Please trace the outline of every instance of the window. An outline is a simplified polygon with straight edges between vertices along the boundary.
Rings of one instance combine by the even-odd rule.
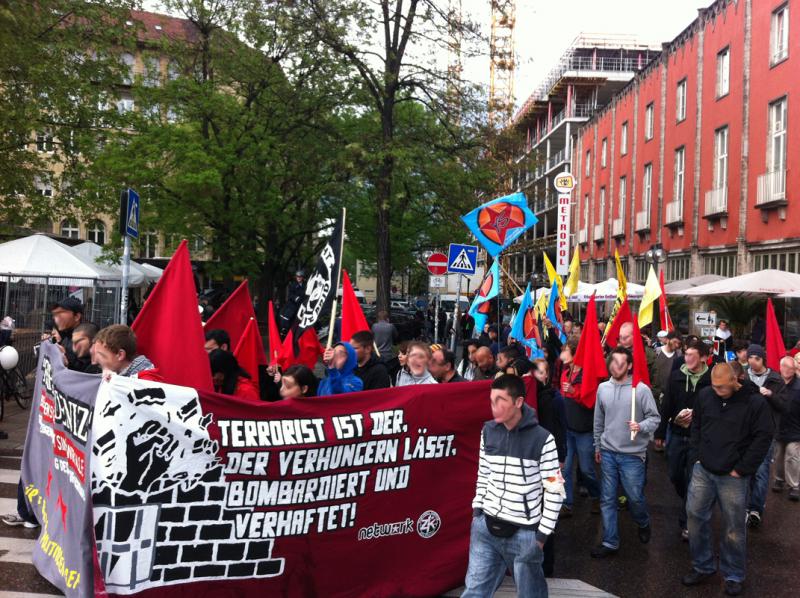
[[[139,258],[155,258],[157,251],[158,239],[157,232],[150,230],[140,233],[139,244]]]
[[[206,247],[206,243],[203,237],[196,235],[192,237],[190,247],[190,251],[194,253],[200,253],[205,251]]]
[[[585,264],[581,264],[580,271],[580,280],[584,281],[588,281],[589,279],[589,264],[587,263]]]
[[[601,168],[606,168],[607,164],[607,151],[608,141],[607,137],[602,139],[601,154]]]
[[[667,281],[684,280],[689,278],[690,261],[690,257],[686,256],[674,257],[670,255],[664,265],[665,273],[665,277]]]
[[[730,47],[724,49],[717,54],[717,70],[716,97],[720,98],[728,94],[730,90]]]
[[[770,64],[773,65],[787,58],[789,46],[789,9],[788,4],[785,4],[772,13],[771,28],[771,41]]]
[[[769,269],[776,269],[789,272],[800,273],[800,253],[792,251],[784,252],[757,254],[753,254],[754,266],[754,271]]]
[[[607,279],[607,265],[606,261],[600,261],[595,263],[595,282],[601,282]]]
[[[714,189],[721,189],[727,187],[728,162],[728,126],[719,129],[715,132],[714,175]]]
[[[685,185],[685,147],[681,147],[675,150],[674,162],[673,201],[682,202]]]
[[[48,218],[40,217],[31,223],[31,229],[38,232],[47,233],[52,233],[53,229],[53,224]]]
[[[180,67],[176,61],[172,60],[168,63],[167,76],[170,81],[176,80],[181,74]]]
[[[133,111],[134,107],[134,102],[133,98],[129,97],[122,97],[118,99],[116,106],[119,114],[125,114]]]
[[[588,177],[591,175],[591,150],[587,150],[586,154],[585,171],[585,176]]]
[[[770,104],[769,109],[769,122],[767,152],[767,168],[768,172],[783,172],[786,168],[787,101],[785,97]]]
[[[645,213],[649,214],[651,210],[652,192],[652,163],[647,163],[644,167],[643,195],[642,208]]]
[[[105,244],[106,234],[106,228],[103,222],[96,220],[90,222],[87,231],[87,240],[101,246]]]
[[[677,84],[676,93],[676,121],[680,122],[686,119],[687,93],[687,80],[683,79]]]
[[[37,195],[48,197],[52,197],[53,194],[52,185],[49,179],[42,179],[37,176],[34,179],[34,186],[36,190]]]
[[[636,269],[636,279],[639,283],[643,283],[646,281],[649,268],[648,262],[643,258],[637,258],[635,263]]]
[[[704,274],[714,274],[727,277],[736,276],[736,254],[720,254],[722,255],[706,256],[704,259]]]
[[[589,218],[589,210],[590,198],[589,194],[586,194],[584,199],[583,212],[583,228],[588,230]]]
[[[61,222],[60,231],[61,236],[69,238],[78,239],[80,234],[80,230],[74,220],[66,219]]]
[[[133,72],[135,60],[133,55],[127,52],[120,55],[122,83],[126,85],[132,84],[133,80]]]
[[[654,135],[654,105],[652,102],[646,106],[645,115],[645,140],[651,140]]]
[[[42,153],[50,153],[54,151],[53,137],[50,131],[37,131],[36,142],[37,152]]]
[[[601,225],[605,223],[606,205],[606,187],[601,187],[600,191],[599,212],[599,219],[598,221]]]
[[[627,177],[625,176],[620,177],[619,196],[618,209],[617,214],[617,218],[624,219],[625,210],[625,206],[627,191]]]
[[[628,122],[626,121],[622,123],[621,129],[620,150],[620,154],[623,155],[627,154],[627,148],[628,126]]]
[[[156,87],[160,85],[160,65],[157,57],[150,56],[144,59],[144,69],[143,84],[148,87]]]

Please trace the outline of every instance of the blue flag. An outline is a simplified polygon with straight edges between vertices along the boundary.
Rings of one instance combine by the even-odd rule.
[[[468,312],[475,322],[475,331],[476,335],[482,333],[490,312],[490,301],[498,296],[499,292],[499,260],[495,261],[488,271],[478,290],[475,295],[473,302]]]
[[[530,289],[530,284],[529,282],[519,308],[516,314],[509,337],[514,339],[525,347],[529,358],[533,359],[545,356],[540,348],[536,339],[538,331],[535,310],[535,303],[531,300]]]
[[[490,201],[480,206],[469,213],[461,217],[466,225],[491,256],[494,257],[515,241],[539,220],[528,207],[524,193],[519,192]]]
[[[561,309],[558,290],[557,279],[554,279],[550,292],[546,316],[551,322],[555,330],[557,330],[562,344],[566,342],[567,338],[564,332],[561,313]]]

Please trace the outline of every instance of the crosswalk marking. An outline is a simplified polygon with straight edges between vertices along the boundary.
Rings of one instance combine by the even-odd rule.
[[[32,554],[36,543],[35,539],[18,538],[11,538],[5,537],[0,542],[0,562],[8,562],[28,564],[32,564]]]
[[[0,483],[17,484],[19,480],[20,476],[19,470],[0,469]]]

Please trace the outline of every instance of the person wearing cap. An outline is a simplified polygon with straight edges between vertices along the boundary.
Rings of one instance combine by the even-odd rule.
[[[711,386],[702,390],[695,400],[691,428],[691,445],[697,457],[688,491],[687,506],[689,541],[692,570],[681,579],[684,586],[699,585],[715,574],[717,568],[712,543],[712,512],[715,502],[719,504],[721,515],[721,534],[719,566],[725,581],[725,594],[740,595],[745,577],[746,553],[746,514],[749,483],[768,453],[773,433],[773,424],[768,403],[739,382],[730,363],[721,363],[714,366],[711,375]]]
[[[768,405],[772,418],[773,428],[776,434],[780,424],[780,414],[786,412],[788,408],[788,397],[785,385],[779,373],[766,367],[766,353],[762,345],[750,344],[747,351],[749,369],[747,371],[750,380],[759,388],[759,392]],[[747,517],[747,525],[751,528],[757,528],[761,523],[764,515],[767,491],[769,480],[773,449],[772,444],[766,456],[750,482],[750,494]]]
[[[82,303],[77,299],[73,297],[68,297],[52,305],[50,309],[54,324],[54,330],[50,333],[45,333],[42,337],[43,341],[50,341],[60,345],[67,360],[68,368],[77,358],[73,346],[72,335],[75,328],[83,322],[84,307]]]

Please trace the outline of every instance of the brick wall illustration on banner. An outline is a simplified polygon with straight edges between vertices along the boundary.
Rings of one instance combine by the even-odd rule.
[[[99,561],[108,591],[120,594],[130,594],[154,587],[185,582],[189,580],[272,577],[283,574],[284,559],[272,558],[273,540],[237,540],[233,528],[239,509],[227,509],[223,465],[217,455],[218,444],[209,437],[207,428],[212,416],[202,414],[198,393],[189,388],[155,384],[143,389],[141,381],[119,378],[110,384],[102,384],[97,400],[93,425],[95,442],[92,463],[92,492],[94,507],[94,522]]]

